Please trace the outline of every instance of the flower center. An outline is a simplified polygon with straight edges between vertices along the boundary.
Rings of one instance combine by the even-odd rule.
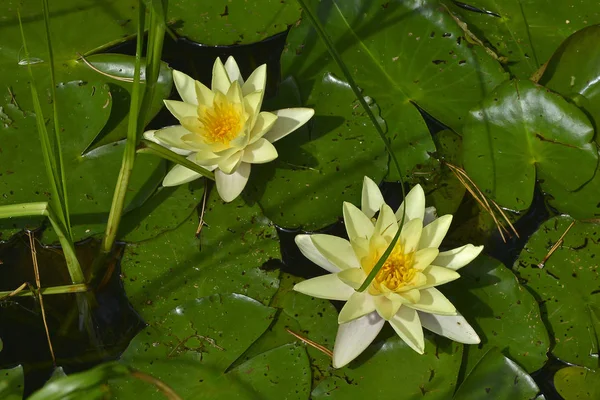
[[[414,258],[412,253],[408,254],[405,254],[402,244],[398,243],[377,274],[373,282],[373,288],[377,292],[382,292],[383,287],[385,287],[384,291],[395,291],[413,280],[417,272],[413,267]]]
[[[199,114],[198,119],[203,126],[203,136],[207,143],[220,143],[227,144],[236,137],[242,128],[242,110],[240,105],[229,102],[215,102],[213,107],[202,110],[199,110]]]

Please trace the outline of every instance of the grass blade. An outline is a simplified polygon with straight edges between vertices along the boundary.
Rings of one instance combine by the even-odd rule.
[[[152,154],[181,165],[198,173],[205,177],[214,181],[215,180],[214,173],[208,170],[180,155],[166,148],[148,140],[142,140],[138,148],[137,153],[143,153]]]

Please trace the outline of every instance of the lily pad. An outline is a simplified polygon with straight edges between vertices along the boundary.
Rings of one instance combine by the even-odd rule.
[[[557,392],[566,400],[592,400],[600,398],[600,373],[581,367],[570,366],[559,370],[554,376],[554,382]]]
[[[481,344],[464,347],[467,354],[463,366],[467,372],[471,370],[494,348],[498,348],[501,353],[515,362],[526,371],[530,373],[539,369],[546,363],[549,344],[549,337],[540,315],[539,307],[534,297],[523,287],[519,284],[515,275],[500,262],[490,257],[482,255],[459,271],[461,278],[443,286],[442,290],[473,327],[481,338]]]
[[[196,398],[200,396],[217,399],[252,399],[258,397],[268,399],[301,399],[307,397],[310,386],[310,378],[308,360],[303,349],[288,345],[262,354],[227,372],[227,368],[243,353],[245,349],[267,329],[276,311],[242,295],[229,294],[206,297],[182,304],[157,320],[158,322],[136,336],[121,358],[122,362],[152,375],[168,384],[183,398]],[[154,388],[149,388],[130,380],[114,381],[111,386],[115,393],[124,397],[145,396],[152,398],[161,398]]]
[[[20,364],[19,366],[9,369],[0,370],[0,398],[7,400],[20,400],[23,398],[24,386],[24,377],[23,368]]]
[[[420,398],[424,396],[429,399],[449,399],[454,391],[462,354],[462,345],[450,342],[445,339],[440,339],[438,344],[430,340],[426,340],[425,354],[420,355],[412,350],[400,339],[395,334],[393,337],[370,346],[351,366],[336,371],[335,376],[326,379],[317,386],[312,393],[312,398],[316,400],[323,399],[342,399],[346,400],[363,399],[374,396],[379,400],[398,399],[400,395],[406,398]]]
[[[598,153],[593,142],[594,130],[587,116],[577,107],[558,95],[529,81],[515,80],[501,84],[483,101],[482,105],[471,110],[463,132],[463,152],[465,169],[481,190],[496,200],[501,206],[516,210],[526,210],[531,203],[536,178],[543,181],[548,178],[560,183],[567,191],[575,191],[593,177],[598,159]]]
[[[529,400],[535,398],[539,392],[539,389],[531,376],[530,376],[513,361],[502,354],[499,349],[491,348],[483,357],[466,377],[454,396],[454,400],[484,399]]]
[[[363,178],[366,174],[377,180],[381,180],[387,171],[387,157],[383,143],[373,130],[368,118],[357,105],[352,91],[347,83],[327,73],[316,86],[314,94],[305,104],[316,109],[316,114],[308,127],[302,128],[276,143],[279,156],[274,162],[253,167],[251,182],[252,197],[257,198],[266,216],[279,226],[291,228],[302,227],[307,230],[315,230],[334,223],[341,214],[343,200],[358,202]],[[297,89],[293,80],[287,80],[281,98],[285,103],[279,103],[278,107],[298,106],[299,100],[294,101]]]
[[[176,0],[169,2],[167,19],[173,24],[173,30],[179,35],[206,45],[233,45],[254,43],[281,32],[285,31],[300,18],[300,8],[296,2],[291,0],[257,0],[250,2],[243,0],[221,0],[206,2],[200,2],[192,0]]]
[[[204,218],[205,223],[199,239],[195,236],[199,219],[194,215],[174,230],[166,232],[151,240],[127,246],[122,261],[123,280],[129,300],[147,322],[152,323],[176,304],[217,293],[240,293],[251,297],[264,304],[268,303],[278,287],[278,271],[261,267],[270,260],[280,258],[279,245],[274,227],[261,213],[258,206],[248,206],[240,199],[230,203],[222,203],[217,192],[213,189],[208,198]]]
[[[565,236],[564,241],[548,258],[542,268],[539,267],[553,246],[574,220],[566,216],[558,216],[547,221],[531,237],[514,266],[515,270],[524,283],[532,292],[540,304],[541,313],[552,340],[551,353],[561,360],[594,369],[598,367],[598,339],[597,334],[600,330],[600,299],[597,295],[600,284],[598,274],[598,264],[595,258],[599,251],[600,230],[598,224],[576,222]]]
[[[600,22],[600,14],[594,3],[580,2],[576,5],[566,2],[557,2],[548,7],[542,0],[512,1],[478,0],[471,0],[460,3],[468,3],[460,7],[450,0],[445,2],[475,34],[502,57],[506,58],[506,66],[513,75],[519,78],[529,78],[549,59],[554,51],[566,37],[588,25]]]

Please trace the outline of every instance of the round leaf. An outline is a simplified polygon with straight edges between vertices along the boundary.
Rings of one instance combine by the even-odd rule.
[[[9,369],[0,370],[0,398],[7,400],[20,400],[23,398],[24,386],[24,379],[23,368],[20,364],[19,366]]]
[[[567,367],[559,370],[554,376],[554,382],[557,392],[566,400],[594,400],[600,398],[600,373],[581,367]]]
[[[597,334],[600,330],[600,299],[597,294],[600,281],[598,274],[598,264],[595,258],[599,251],[600,230],[597,224],[585,223],[575,223],[564,238],[564,242],[552,253],[543,265],[539,267],[553,246],[573,221],[570,217],[560,216],[548,220],[531,237],[514,266],[517,273],[539,302],[542,315],[553,341],[551,351],[553,355],[564,361],[593,368],[597,368],[598,339]]]
[[[559,182],[567,190],[575,190],[591,179],[594,174],[598,158],[597,150],[592,142],[594,131],[589,120],[581,110],[561,97],[529,81],[512,80],[499,86],[477,107],[471,110],[463,132],[464,165],[470,176],[484,192],[491,196],[501,205],[514,210],[524,210],[531,204],[536,177],[543,180],[547,177]]]

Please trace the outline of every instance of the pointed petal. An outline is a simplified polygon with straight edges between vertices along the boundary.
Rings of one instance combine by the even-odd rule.
[[[192,157],[191,160],[196,163],[203,166],[208,166],[215,165],[215,168],[219,166],[217,164],[222,157],[217,154],[205,149],[196,151],[193,155],[193,159]]]
[[[195,80],[186,74],[177,70],[173,70],[172,75],[177,91],[184,102],[197,106],[198,104],[198,100],[196,94],[196,85]]]
[[[263,136],[272,143],[286,136],[306,123],[314,114],[314,110],[309,108],[290,108],[286,109],[282,109],[274,112],[278,117],[276,122],[273,127]]]
[[[419,312],[422,326],[430,331],[439,335],[444,336],[454,341],[466,344],[476,344],[480,343],[480,339],[475,331],[461,314],[458,314],[454,316],[445,316]]]
[[[350,269],[345,269],[341,271],[337,274],[338,278],[346,284],[356,290],[356,289],[360,288],[366,277],[366,275],[361,268],[348,268]]]
[[[350,203],[344,201],[343,208],[343,214],[345,226],[350,242],[359,237],[366,238],[370,238],[374,230],[373,222],[361,211],[357,207]]]
[[[162,183],[164,187],[176,186],[190,182],[197,179],[201,177],[201,175],[181,165],[177,164],[167,173]]]
[[[155,132],[154,137],[163,144],[167,145],[171,148],[176,148],[181,150],[192,151],[197,150],[198,146],[194,146],[189,144],[182,140],[182,137],[190,134],[190,132],[181,125],[173,125],[175,126],[170,126],[160,129]]]
[[[424,337],[419,315],[416,311],[408,307],[401,307],[391,320],[388,321],[401,339],[414,350],[419,354],[423,354],[424,350]]]
[[[253,130],[256,122],[257,116],[259,115],[261,104],[263,97],[263,92],[253,92],[247,95],[244,95],[244,108],[250,117],[247,123],[249,127]],[[273,115],[274,119],[276,119],[275,115],[271,113],[268,113]]]
[[[459,278],[460,276],[458,273],[450,269],[433,265],[430,265],[423,270],[423,274],[426,276],[427,280],[424,286],[421,286],[421,289],[437,286],[453,281]]]
[[[233,103],[240,104],[243,102],[243,98],[241,88],[238,82],[236,81],[230,85],[229,89],[226,94],[226,98],[228,102]]]
[[[382,194],[377,184],[372,180],[369,177],[365,176],[363,182],[361,202],[361,210],[370,218],[372,218],[385,202],[383,198]]]
[[[452,214],[447,214],[435,220],[431,223],[423,228],[419,244],[420,249],[429,247],[438,248],[445,236],[449,228],[452,221]]]
[[[374,233],[390,240],[396,235],[398,228],[398,224],[395,217],[393,210],[388,205],[384,203],[381,207],[380,212],[375,225]]]
[[[355,290],[341,281],[336,274],[328,274],[321,276],[306,280],[295,285],[293,289],[298,292],[314,297],[331,300],[339,300],[344,301],[348,300]]]
[[[164,103],[167,108],[172,114],[176,118],[180,121],[186,117],[192,117],[197,118],[198,114],[197,113],[197,106],[187,103],[179,101],[171,100],[164,100]]]
[[[339,326],[335,342],[333,353],[333,368],[342,368],[361,354],[374,340],[381,330],[385,322],[375,311],[362,317]]]
[[[350,242],[355,255],[359,262],[365,257],[369,257],[370,245],[370,240],[366,238],[362,238],[358,237]]]
[[[430,288],[420,290],[420,301],[409,306],[420,311],[442,315],[456,315],[456,310],[452,303],[438,290],[432,287]]]
[[[223,94],[227,93],[231,84],[231,82],[220,58],[216,58],[215,62],[213,66],[211,87],[212,91],[219,91]]]
[[[243,151],[239,151],[234,153],[228,157],[223,157],[219,160],[218,165],[219,169],[225,174],[233,174],[238,167],[242,161],[242,157],[244,153]]]
[[[244,188],[249,178],[251,168],[250,164],[242,162],[236,170],[230,175],[224,173],[218,169],[215,172],[215,177],[217,190],[221,198],[226,202],[230,202],[236,198],[237,198]]]
[[[342,270],[352,268],[360,269],[360,264],[354,253],[353,248],[348,240],[335,236],[322,234],[315,234],[310,236],[314,245],[322,255],[335,265]]]
[[[363,316],[375,310],[375,305],[373,301],[373,297],[365,291],[366,292],[354,292],[342,309],[338,317],[338,323],[342,324]]]
[[[257,141],[253,143],[246,147],[243,153],[242,161],[248,163],[259,164],[266,163],[272,161],[277,158],[278,154],[274,146],[268,141],[262,138]]]
[[[341,269],[330,261],[322,254],[318,250],[313,243],[311,239],[311,235],[302,234],[295,237],[295,243],[299,248],[302,254],[306,257],[311,261],[329,272],[335,273],[340,271]]]
[[[414,268],[420,271],[429,266],[439,253],[439,250],[436,248],[424,248],[426,249],[421,249],[416,252],[414,256],[414,260],[413,267]]]
[[[423,220],[425,211],[425,195],[423,190],[421,186],[418,184],[412,188],[406,196],[405,200],[401,204],[396,213],[397,220],[400,221],[403,215],[405,204],[407,205],[406,210],[405,222],[409,221],[416,218]]]
[[[277,116],[275,114],[268,112],[260,112],[256,118],[254,125],[250,133],[250,137],[249,144],[251,144],[262,138],[262,139],[267,140],[262,137],[273,127],[277,120]]]
[[[433,206],[429,206],[431,207],[426,207],[425,210],[423,222],[423,226],[427,226],[428,225],[436,219],[438,218],[436,208]]]
[[[416,251],[421,237],[423,228],[421,219],[416,218],[409,221],[403,226],[399,239],[404,246],[404,253],[407,254],[411,252]]]
[[[240,86],[244,84],[243,78],[242,77],[238,66],[235,60],[232,56],[229,56],[224,65],[224,67],[231,82],[237,81],[238,82]]]
[[[212,107],[215,94],[206,86],[197,80],[195,83],[195,90],[198,104],[202,105],[206,107]]]
[[[472,244],[468,244],[448,251],[441,252],[433,262],[436,265],[454,270],[457,270],[468,264],[476,258],[480,254],[483,249],[483,246],[473,246]]]
[[[378,313],[383,319],[388,320],[392,319],[396,313],[397,313],[404,301],[400,296],[393,293],[388,296],[384,296],[382,295],[373,297],[374,304]]]
[[[191,150],[184,150],[184,149],[172,146],[159,139],[156,134],[158,130],[150,130],[143,133],[143,136],[145,139],[160,145],[180,155],[187,156],[191,154]],[[169,127],[163,128],[164,129],[171,128]],[[187,133],[187,129],[185,132]]]
[[[404,303],[413,303],[411,304],[417,303],[420,299],[420,293],[418,289],[412,289],[402,292],[398,293],[398,295],[404,299]]]
[[[266,64],[263,64],[254,70],[243,85],[242,87],[243,95],[245,96],[252,92],[261,91],[263,94],[265,89],[266,84],[267,70]]]

